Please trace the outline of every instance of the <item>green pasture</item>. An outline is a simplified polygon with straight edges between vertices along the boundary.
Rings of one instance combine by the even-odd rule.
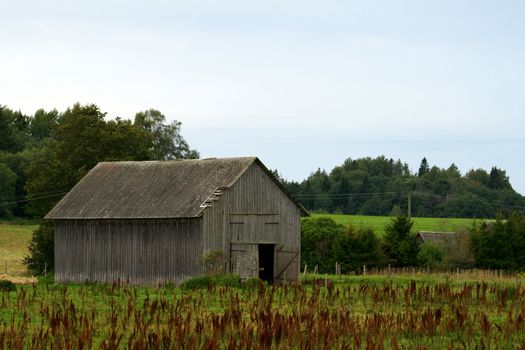
[[[413,228],[414,232],[421,231],[441,231],[452,232],[469,228],[478,220],[474,219],[450,218],[425,218],[413,217],[414,224]],[[391,222],[392,217],[384,216],[372,216],[350,215],[328,214],[317,214],[313,213],[311,217],[328,217],[345,226],[350,224],[360,228],[372,228],[377,234],[382,235],[384,234],[384,227]]]

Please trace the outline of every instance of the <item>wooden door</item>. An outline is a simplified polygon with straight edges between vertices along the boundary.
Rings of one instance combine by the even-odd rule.
[[[249,278],[258,277],[259,273],[259,258],[258,245],[254,244],[236,243],[231,243],[231,269],[232,273],[237,274],[243,279]]]

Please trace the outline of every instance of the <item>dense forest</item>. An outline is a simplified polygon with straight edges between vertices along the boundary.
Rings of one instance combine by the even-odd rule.
[[[133,119],[110,118],[95,105],[83,105],[77,104],[63,112],[39,110],[32,115],[27,115],[0,105],[0,217],[41,217],[95,165],[101,161],[132,160],[161,160],[199,157],[198,152],[190,147],[181,135],[181,123],[177,121],[168,122],[162,113],[153,109],[136,113]],[[287,189],[309,210],[335,213],[377,215],[397,215],[406,213],[410,195],[412,215],[432,217],[464,217],[493,218],[499,212],[521,210],[525,209],[525,198],[513,190],[505,171],[494,167],[489,172],[482,169],[472,169],[463,176],[453,163],[448,169],[432,168],[424,158],[417,172],[413,174],[406,163],[382,157],[374,158],[349,159],[329,172],[319,169],[300,183],[281,179]]]
[[[95,104],[87,105],[76,104],[64,112],[39,110],[33,115],[26,115],[0,105],[0,217],[43,217],[93,166],[102,161],[131,160],[163,160],[179,158],[199,158],[198,152],[190,148],[180,133],[181,122],[175,121],[168,123],[164,115],[155,109],[136,113],[133,121],[119,118],[109,119]]]
[[[482,169],[473,169],[462,175],[454,163],[447,169],[431,166],[425,157],[416,173],[412,173],[406,163],[381,156],[376,158],[347,159],[342,165],[336,167],[329,172],[319,169],[302,182],[284,181],[285,186],[308,210],[321,212],[370,215],[396,215],[407,212],[410,197],[411,214],[420,217],[455,217],[494,218],[496,214],[525,209],[525,198],[513,190],[505,171],[494,167],[489,172]]]

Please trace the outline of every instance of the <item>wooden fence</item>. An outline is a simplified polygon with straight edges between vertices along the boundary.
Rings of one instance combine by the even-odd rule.
[[[514,271],[499,269],[494,270],[482,269],[463,269],[459,268],[447,269],[434,269],[426,267],[397,267],[369,268],[364,266],[359,271],[355,271],[345,274],[341,274],[340,265],[337,263],[334,271],[336,276],[350,276],[354,275],[367,276],[411,276],[415,277],[420,276],[430,276],[446,278],[467,279],[494,280],[501,279],[514,279],[522,277],[525,277],[522,273],[521,277],[518,271]],[[306,265],[303,271],[303,278],[309,272],[315,276],[323,277],[327,274],[319,274],[317,267],[310,269]],[[334,276],[333,271],[329,276]]]

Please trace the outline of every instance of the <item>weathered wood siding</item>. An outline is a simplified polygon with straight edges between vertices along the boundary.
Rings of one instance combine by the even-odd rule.
[[[111,282],[119,280],[133,284],[153,284],[170,282],[179,283],[190,277],[202,274],[199,259],[202,255],[202,222],[200,218],[195,219],[99,220],[55,220],[55,281],[60,282],[77,282],[92,281]]]
[[[234,185],[223,193],[218,200],[213,202],[203,213],[203,244],[204,254],[209,251],[221,248],[225,253],[228,262],[225,267],[225,271],[229,272],[239,264],[237,256],[231,256],[232,244],[248,244],[271,243],[276,244],[276,258],[275,275],[279,274],[278,281],[297,281],[299,277],[300,261],[300,211],[297,207],[281,190],[258,164],[254,163],[238,180]],[[252,266],[248,262],[247,266]]]

